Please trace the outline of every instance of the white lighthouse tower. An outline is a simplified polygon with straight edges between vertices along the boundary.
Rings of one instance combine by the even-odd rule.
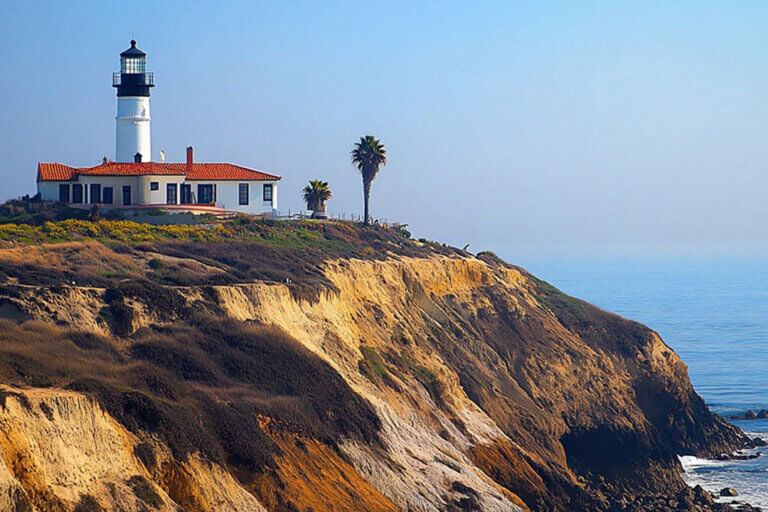
[[[147,162],[151,160],[150,114],[150,90],[154,85],[153,73],[146,72],[146,53],[137,48],[135,39],[130,41],[131,47],[120,54],[120,72],[113,73],[113,87],[117,87],[116,146],[116,162]]]

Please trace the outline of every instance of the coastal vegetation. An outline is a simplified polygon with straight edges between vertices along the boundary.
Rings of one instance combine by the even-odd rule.
[[[125,220],[79,220],[47,221],[40,225],[22,224],[2,224],[0,230],[0,249],[0,284],[5,279],[28,285],[56,286],[66,284],[109,287],[119,283],[146,283],[147,290],[156,285],[186,286],[193,285],[225,285],[263,280],[285,284],[297,296],[315,299],[320,291],[335,289],[318,268],[324,261],[341,258],[384,259],[391,255],[418,257],[456,254],[456,249],[432,242],[411,240],[402,230],[380,226],[361,227],[353,222],[300,220],[282,221],[242,216],[224,220],[211,219],[199,225],[153,225]]]
[[[0,247],[11,243],[22,244],[59,243],[86,240],[113,241],[131,244],[172,240],[198,242],[212,242],[232,240],[257,241],[269,246],[302,249],[319,249],[331,252],[369,252],[366,238],[377,238],[382,235],[392,243],[398,245],[408,244],[415,247],[414,243],[407,238],[402,230],[381,226],[371,227],[366,231],[358,230],[352,221],[315,222],[307,220],[277,221],[265,218],[256,218],[244,215],[229,219],[220,220],[211,219],[204,223],[191,225],[181,224],[155,225],[127,220],[96,220],[69,219],[58,221],[45,221],[41,224],[13,223],[0,224]]]

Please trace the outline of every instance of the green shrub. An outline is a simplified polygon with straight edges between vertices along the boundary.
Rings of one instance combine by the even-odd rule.
[[[361,352],[363,356],[358,365],[361,372],[364,376],[370,380],[375,381],[376,377],[382,377],[387,371],[384,366],[384,362],[376,350],[371,347],[361,346]]]
[[[8,223],[19,224],[26,224],[36,226],[40,226],[46,222],[59,221],[67,219],[85,219],[89,217],[89,212],[85,210],[72,208],[62,203],[50,201],[41,201],[38,196],[33,197],[25,196],[21,198],[10,200],[5,203],[0,204],[0,224]]]
[[[164,263],[162,259],[158,258],[152,258],[149,262],[148,264],[151,269],[155,270],[159,270],[163,268],[164,267]]]

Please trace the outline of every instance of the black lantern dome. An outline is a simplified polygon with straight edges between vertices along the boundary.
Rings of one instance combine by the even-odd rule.
[[[146,53],[136,47],[136,40],[130,40],[131,47],[120,54],[120,72],[113,73],[113,87],[117,87],[117,96],[150,96],[150,88],[154,87],[154,80],[153,73],[146,72]]]
[[[131,56],[146,57],[146,53],[136,47],[137,42],[135,40],[131,40],[130,43],[131,47],[120,54],[121,57],[127,57]]]

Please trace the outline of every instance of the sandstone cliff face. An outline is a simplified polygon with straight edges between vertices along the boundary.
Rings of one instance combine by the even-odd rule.
[[[0,290],[0,372],[6,402],[0,413],[0,507],[4,510],[88,510],[231,510],[413,510],[545,511],[618,510],[617,499],[643,492],[676,492],[682,487],[676,453],[713,454],[731,450],[747,442],[741,433],[709,413],[689,383],[685,366],[653,331],[566,296],[527,273],[490,257],[436,254],[429,257],[393,256],[383,260],[329,259],[315,269],[325,283],[313,294],[299,294],[291,284],[260,280],[222,286],[83,287],[75,285],[39,286],[11,278]],[[121,265],[142,268],[148,258],[120,253]],[[110,249],[82,247],[92,258],[111,259]],[[173,264],[191,265],[174,255]]]

